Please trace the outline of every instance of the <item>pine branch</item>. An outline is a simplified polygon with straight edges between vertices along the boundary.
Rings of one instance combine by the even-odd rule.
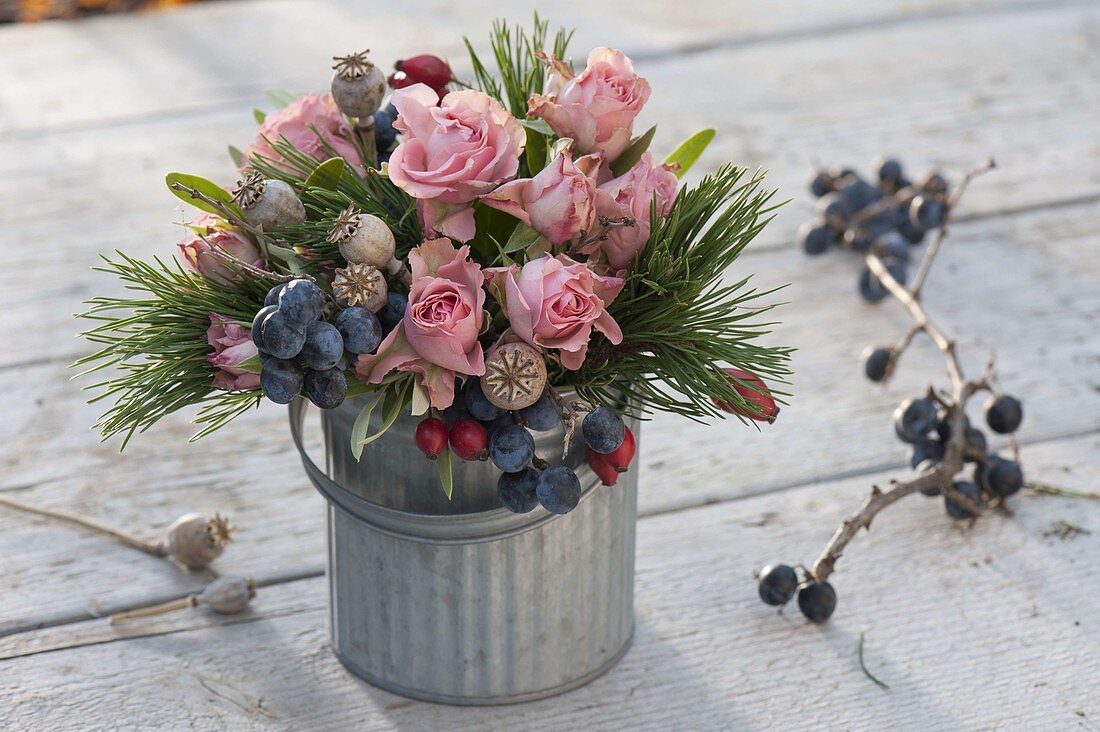
[[[542,93],[544,84],[544,68],[537,52],[544,52],[549,30],[549,22],[541,19],[536,11],[530,33],[517,24],[513,29],[503,20],[494,21],[490,42],[491,51],[497,67],[499,77],[492,74],[478,56],[468,38],[463,38],[469,54],[477,88],[505,104],[518,119],[524,119],[527,115],[527,103],[532,94]],[[560,27],[555,35],[552,50],[555,57],[564,59],[573,33]]]
[[[81,334],[101,349],[78,360],[73,366],[88,366],[81,376],[107,370],[111,373],[107,377],[84,388],[101,391],[88,402],[112,399],[114,403],[95,424],[105,439],[124,433],[123,449],[135,432],[143,432],[167,414],[188,406],[202,405],[194,423],[204,426],[192,439],[198,439],[260,403],[260,391],[230,392],[213,389],[216,368],[206,360],[211,350],[205,338],[211,311],[242,325],[249,325],[271,285],[271,279],[244,269],[236,269],[237,280],[227,285],[186,272],[177,264],[142,262],[119,252],[117,261],[103,256],[104,264],[94,269],[117,276],[133,294],[122,297],[96,297],[86,302],[90,309],[77,316],[98,323]]]
[[[624,332],[624,341],[615,347],[601,336],[594,340],[583,368],[574,374],[560,373],[554,376],[571,381],[584,397],[599,402],[614,389],[625,389],[644,411],[668,411],[695,419],[727,415],[712,402],[711,398],[752,409],[721,369],[728,364],[780,382],[788,372],[789,348],[761,346],[756,342],[774,323],[760,320],[773,306],[762,302],[777,290],[759,291],[749,286],[749,277],[728,285],[722,280],[743,250],[771,218],[773,192],[761,190],[763,176],[759,172],[749,177],[744,169],[728,165],[703,180],[696,188],[682,190],[664,221],[651,209],[651,237],[621,292],[608,309]]]

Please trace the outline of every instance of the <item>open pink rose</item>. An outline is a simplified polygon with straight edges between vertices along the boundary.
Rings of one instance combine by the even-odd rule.
[[[178,244],[177,259],[186,269],[225,285],[239,277],[229,264],[215,254],[212,250],[217,249],[241,262],[261,269],[265,268],[265,262],[259,249],[241,232],[228,226],[225,222],[207,213],[200,213],[190,224],[191,230],[188,236]]]
[[[394,369],[419,374],[429,394],[431,406],[443,410],[453,402],[455,374],[482,375],[485,371],[483,350],[477,339],[483,325],[485,293],[482,288],[484,277],[478,264],[468,259],[469,247],[464,246],[456,250],[449,239],[441,238],[424,242],[409,253],[412,281],[404,319],[385,339],[374,354],[360,356],[355,367],[358,375],[370,383],[379,383]]]
[[[577,238],[583,233],[592,231],[596,218],[596,179],[602,156],[598,154],[585,156],[574,161],[571,153],[565,149],[548,165],[533,178],[519,179],[507,183],[481,198],[485,204],[509,213],[536,230],[555,245]]]
[[[483,93],[471,90],[450,92],[440,101],[436,92],[422,83],[394,91],[392,99],[399,113],[394,125],[404,136],[392,154],[388,166],[390,179],[412,197],[419,199],[419,209],[426,235],[434,231],[463,242],[473,238],[475,231],[471,201],[515,176],[526,139],[522,124],[495,100]]]
[[[564,255],[546,256],[528,262],[520,269],[519,265],[485,270],[489,289],[502,305],[512,331],[524,341],[534,346],[560,349],[561,362],[567,369],[578,370],[584,362],[593,328],[601,332],[614,344],[621,344],[623,336],[618,324],[604,309],[615,299],[625,282],[619,277],[600,276],[586,266]]]
[[[638,253],[644,249],[649,239],[651,205],[655,199],[658,212],[663,218],[667,214],[677,194],[678,181],[675,175],[662,165],[658,165],[648,151],[632,168],[623,175],[601,184],[598,188],[596,198],[596,211],[598,215],[613,219],[632,218],[634,226],[612,226],[605,229],[606,238],[591,242],[579,251],[590,255],[600,250],[611,269],[618,270],[630,267]]]
[[[282,156],[275,151],[271,144],[285,138],[300,151],[319,161],[325,161],[337,155],[364,174],[365,168],[357,147],[352,141],[354,133],[347,119],[337,106],[330,93],[306,95],[292,102],[282,109],[267,115],[257,132],[254,142],[243,151],[246,161],[258,154],[275,160],[278,167],[289,172],[298,172],[282,160]]]
[[[635,74],[631,60],[620,51],[601,47],[591,50],[584,72],[573,78],[564,78],[568,71],[558,64],[548,78],[544,94],[534,94],[529,101],[528,114],[543,118],[559,136],[573,139],[578,150],[585,153],[602,151],[611,162],[622,153],[631,139],[633,121],[648,99],[651,90],[648,82]]]
[[[258,350],[251,338],[251,328],[240,325],[212,311],[209,315],[211,324],[206,332],[208,344],[215,350],[208,357],[208,361],[218,369],[214,378],[214,387],[230,391],[241,391],[254,390],[260,388],[260,375],[239,368],[240,364],[259,355]]]

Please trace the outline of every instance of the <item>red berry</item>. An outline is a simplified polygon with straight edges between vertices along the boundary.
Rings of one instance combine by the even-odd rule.
[[[428,54],[421,54],[407,59],[396,61],[395,66],[396,71],[403,75],[402,86],[406,86],[417,83],[423,83],[438,90],[447,86],[454,78],[451,67],[442,59],[436,56]]]
[[[487,460],[489,455],[488,450],[489,437],[486,428],[474,419],[463,418],[455,421],[451,426],[449,436],[451,447],[457,456],[466,461]]]
[[[736,414],[759,421],[774,422],[778,414],[779,409],[768,388],[762,379],[754,374],[740,369],[732,368],[723,369],[731,378],[735,391],[743,397],[754,408],[748,408],[726,401],[712,400],[716,406],[726,412]]]
[[[619,476],[619,472],[605,458],[606,456],[597,452],[586,446],[585,451],[587,463],[604,485],[611,486],[615,485]]]
[[[416,446],[430,459],[434,460],[447,447],[448,435],[446,425],[441,419],[428,417],[424,419],[417,425],[414,438]]]
[[[601,455],[604,461],[620,473],[626,472],[629,465],[635,456],[636,448],[636,442],[633,434],[629,427],[626,427],[622,444],[615,450],[610,453]]]
[[[388,82],[391,88],[396,89],[401,89],[416,83],[418,83],[402,72],[397,72],[388,76]]]

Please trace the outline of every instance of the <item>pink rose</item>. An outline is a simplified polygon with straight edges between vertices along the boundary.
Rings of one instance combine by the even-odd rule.
[[[598,154],[585,156],[574,161],[571,153],[565,150],[533,178],[513,180],[481,198],[485,204],[509,213],[536,230],[555,245],[574,239],[592,230],[596,220],[596,179],[602,156]]]
[[[611,226],[605,229],[606,238],[594,241],[580,249],[581,253],[592,254],[599,249],[613,271],[630,267],[638,253],[644,249],[649,239],[651,206],[655,198],[659,215],[666,216],[677,194],[678,181],[675,175],[662,165],[658,165],[648,151],[628,172],[599,186],[596,198],[596,213],[612,220],[628,217],[634,220],[634,226]]]
[[[456,374],[481,375],[485,372],[484,355],[478,337],[483,324],[485,294],[483,289],[484,277],[478,264],[468,259],[469,247],[464,246],[456,250],[449,239],[441,238],[424,242],[409,253],[412,281],[404,319],[385,339],[374,354],[360,356],[356,365],[356,374],[370,383],[379,383],[393,370],[418,373],[429,393],[431,406],[443,410],[453,402]]]
[[[548,77],[544,94],[534,94],[529,101],[528,114],[543,118],[559,136],[572,138],[577,149],[585,153],[601,151],[612,161],[622,153],[631,139],[633,121],[649,97],[650,87],[647,81],[634,73],[633,64],[622,52],[604,47],[591,50],[585,70],[575,78],[566,78],[568,70],[560,66]]]
[[[347,119],[339,109],[329,92],[320,95],[310,94],[295,100],[282,109],[267,115],[257,132],[255,140],[244,152],[246,161],[257,155],[273,159],[278,167],[288,172],[298,172],[283,161],[270,144],[284,138],[302,152],[319,161],[325,161],[337,155],[365,174],[365,168],[357,146],[353,143],[354,133]]]
[[[190,223],[191,233],[178,244],[177,259],[184,268],[221,284],[228,284],[239,277],[228,263],[214,253],[216,249],[245,264],[264,269],[265,262],[260,251],[245,234],[228,226],[225,222],[207,213],[201,213]]]
[[[434,231],[463,242],[473,238],[475,231],[471,201],[515,176],[526,139],[522,124],[495,100],[483,93],[470,90],[450,92],[440,101],[435,91],[422,83],[394,91],[392,99],[399,113],[394,125],[403,135],[401,142],[391,155],[388,165],[390,179],[412,197],[419,199],[419,210],[426,234]]]
[[[251,338],[251,328],[240,325],[212,311],[209,315],[211,324],[207,330],[207,342],[215,351],[208,356],[208,361],[218,369],[214,378],[214,387],[230,391],[241,391],[254,390],[260,388],[260,375],[238,368],[243,363],[258,356],[258,350]]]
[[[528,262],[520,269],[519,265],[485,270],[489,288],[503,308],[513,332],[532,346],[561,349],[561,362],[567,369],[576,370],[583,364],[593,328],[603,333],[612,344],[621,344],[623,336],[618,324],[604,309],[612,302],[624,285],[624,280],[618,277],[600,276],[586,266],[564,255],[546,256]]]

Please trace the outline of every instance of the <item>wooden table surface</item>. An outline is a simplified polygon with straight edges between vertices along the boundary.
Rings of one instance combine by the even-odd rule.
[[[72,510],[154,537],[186,510],[227,512],[241,529],[214,571],[253,576],[263,585],[250,613],[227,619],[196,610],[110,627],[102,614],[183,596],[210,581],[214,572],[190,574],[84,531],[0,508],[0,729],[579,729],[1100,729],[1100,502],[1056,497],[1018,496],[1013,519],[994,514],[969,528],[951,523],[936,500],[908,499],[887,512],[851,546],[834,577],[840,606],[827,626],[810,626],[794,611],[780,617],[757,600],[752,571],[771,561],[808,562],[874,483],[907,474],[905,449],[893,439],[888,416],[895,404],[944,376],[939,355],[925,342],[909,353],[889,388],[872,388],[858,372],[863,346],[893,341],[909,324],[894,302],[871,308],[855,296],[855,262],[837,253],[810,261],[793,248],[793,231],[812,209],[804,181],[813,161],[862,166],[884,151],[919,169],[937,163],[957,173],[993,154],[1002,168],[974,185],[924,292],[933,316],[958,339],[966,367],[977,371],[995,348],[1005,388],[1023,398],[1027,415],[1021,434],[1027,475],[1079,491],[1100,489],[1100,11],[1094,0],[969,0],[718,2],[563,0],[544,6],[556,22],[578,26],[575,53],[601,43],[630,52],[655,90],[644,120],[661,122],[654,147],[665,150],[699,127],[720,131],[700,167],[708,170],[727,160],[770,169],[769,181],[792,200],[730,275],[755,274],[762,288],[789,282],[773,342],[796,346],[793,404],[761,434],[730,422],[705,426],[664,416],[646,426],[640,461],[636,644],[619,667],[584,689],[538,703],[490,709],[459,709],[407,701],[346,674],[327,648],[321,503],[296,462],[281,408],[265,408],[193,446],[185,414],[167,420],[120,455],[88,429],[98,410],[86,403],[67,365],[89,347],[73,337],[80,301],[120,286],[88,270],[100,250],[169,257],[185,214],[162,185],[165,171],[184,170],[227,182],[234,177],[224,146],[248,142],[265,88],[325,89],[330,55],[369,46],[378,61],[429,51],[462,60],[461,34],[483,38],[490,17],[529,18],[529,2],[479,0],[372,3],[259,0],[213,3],[146,15],[0,28],[0,247],[6,264],[0,294],[0,490],[25,500]],[[1063,519],[1093,531],[1070,540],[1051,533]],[[880,689],[861,670],[856,649],[862,635],[867,666],[891,688]]]

